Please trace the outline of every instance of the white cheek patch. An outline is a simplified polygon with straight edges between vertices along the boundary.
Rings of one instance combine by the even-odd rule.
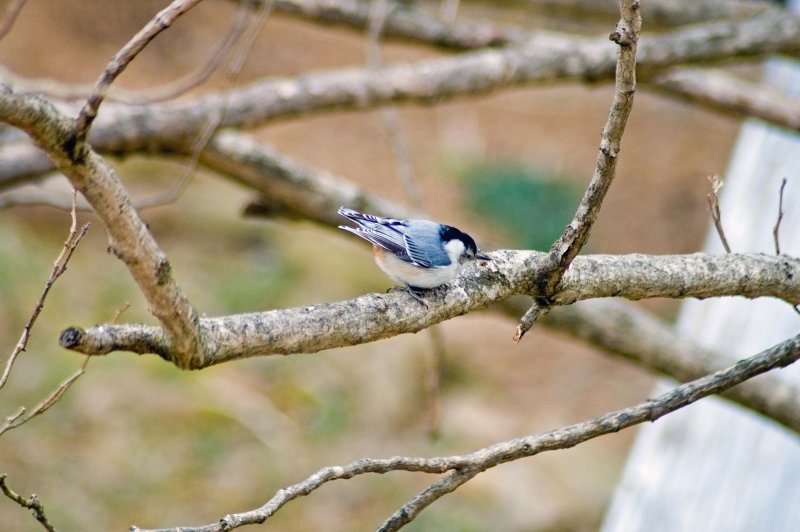
[[[461,240],[455,239],[448,242],[444,245],[444,249],[451,261],[451,263],[455,263],[459,262],[459,258],[464,252],[466,248],[464,244]]]

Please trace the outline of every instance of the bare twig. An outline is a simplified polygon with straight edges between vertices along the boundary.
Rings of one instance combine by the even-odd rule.
[[[6,12],[3,18],[2,24],[0,24],[0,39],[4,38],[11,30],[18,16],[25,4],[27,0],[13,0],[6,9]]]
[[[27,499],[14,492],[6,483],[7,474],[0,474],[0,488],[5,496],[24,508],[31,510],[36,520],[49,532],[56,532],[54,527],[49,523],[43,506],[39,500],[37,495],[33,494]]]
[[[550,265],[537,281],[540,287],[541,296],[519,322],[514,337],[517,343],[530,328],[533,322],[548,304],[547,299],[554,293],[564,274],[587,241],[606,194],[614,178],[617,160],[626,123],[632,107],[636,86],[636,55],[641,25],[639,2],[632,0],[620,0],[621,17],[616,29],[609,38],[619,45],[616,68],[615,92],[607,121],[603,129],[595,170],[574,217],[561,236],[550,248]]]
[[[110,86],[129,64],[155,37],[174,23],[176,19],[199,4],[201,0],[175,0],[160,12],[121,49],[112,58],[95,84],[93,92],[84,105],[74,123],[73,133],[80,142],[85,139]]]
[[[466,454],[431,458],[417,457],[396,457],[384,459],[363,458],[346,465],[322,468],[301,482],[281,489],[262,506],[254,510],[226,515],[217,522],[196,528],[179,527],[160,530],[206,532],[230,530],[246,525],[263,523],[290,501],[309,494],[328,482],[370,473],[385,473],[393,471],[406,471],[439,474],[452,471],[451,475],[429,486],[403,507],[398,513],[407,511],[414,516],[442,496],[450,492],[480,472],[501,464],[549,451],[570,448],[589,440],[625,429],[647,421],[653,421],[710,395],[717,394],[760,374],[792,364],[800,358],[800,336],[796,336],[727,368],[679,386],[656,398],[579,423],[536,435],[527,436],[498,443]],[[398,515],[397,521],[386,522],[387,530],[393,530],[410,520]],[[131,527],[134,531],[145,532],[137,527]]]
[[[429,337],[431,345],[428,367],[426,369],[425,389],[427,401],[427,431],[430,438],[434,440],[439,438],[441,418],[441,403],[440,399],[441,385],[441,380],[444,363],[444,359],[446,352],[445,344],[440,327],[435,326],[428,329]]]
[[[115,324],[118,322],[120,316],[130,307],[130,303],[126,301],[126,303],[117,309],[116,309],[113,317],[110,323]]]
[[[532,327],[535,322],[549,313],[552,305],[547,303],[546,298],[539,297],[541,298],[535,298],[529,308],[519,320],[512,340],[515,343],[519,343],[527,331]]]
[[[414,179],[413,170],[407,140],[402,129],[397,108],[392,105],[385,105],[381,110],[386,130],[392,146],[396,168],[408,200],[417,209],[425,211],[422,195]],[[388,0],[373,0],[370,8],[367,41],[367,47],[368,63],[371,68],[377,69],[384,66],[380,45],[380,41],[383,28],[388,12]]]
[[[182,172],[175,185],[165,192],[137,201],[137,208],[144,209],[164,205],[173,202],[183,194],[189,185],[195,172],[202,153],[217,130],[225,114],[225,110],[228,105],[228,99],[224,97],[209,113],[205,122],[191,146],[189,161],[185,164]],[[235,40],[238,44],[226,72],[225,81],[222,93],[228,94],[239,76],[255,40],[266,21],[271,10],[272,2],[265,1],[260,3],[254,19],[241,35],[237,35]],[[249,5],[242,3],[239,8],[243,10]]]
[[[0,379],[0,389],[6,384],[15,361],[20,353],[25,350],[33,326],[44,305],[45,299],[56,280],[66,271],[67,265],[77,246],[90,227],[90,223],[86,223],[78,231],[77,224],[77,190],[73,189],[70,232],[58,257],[55,262],[49,278],[32,314],[24,328],[22,335],[6,364],[4,371]],[[34,408],[24,416],[26,410],[23,406],[13,415],[8,417],[3,425],[0,425],[0,436],[7,431],[18,427],[26,423],[31,419],[43,413],[59,400],[77,378],[82,375],[90,358],[86,356],[80,368]]]
[[[458,0],[442,0],[439,12],[439,18],[447,24],[452,26],[455,22],[458,13],[460,1]]]
[[[781,252],[780,247],[779,232],[784,213],[783,208],[784,189],[787,183],[787,179],[783,177],[779,191],[778,212],[777,218],[773,230],[773,236],[776,255],[780,255]]]
[[[30,411],[25,414],[26,409],[22,408],[17,415],[7,418],[6,422],[0,426],[0,436],[8,431],[22,426],[33,418],[42,414],[59,401],[62,397],[74,383],[79,378],[84,374],[89,361],[91,357],[87,355],[84,358],[79,368],[69,376],[55,389]]]
[[[171,100],[193,89],[205,82],[216,72],[246,26],[250,6],[249,2],[240,2],[232,25],[210,57],[202,67],[160,87],[139,91],[117,87],[109,88],[105,100],[128,105],[146,105]],[[0,75],[11,81],[12,86],[19,86],[30,92],[34,92],[57,99],[70,101],[78,99],[85,100],[92,95],[94,87],[90,85],[81,85],[64,83],[56,80],[43,78],[22,78],[6,67],[0,65]]]
[[[401,528],[415,519],[421,511],[443,496],[454,491],[459,487],[479,474],[482,470],[476,466],[456,469],[443,478],[433,483],[416,495],[393,514],[378,528],[378,532],[393,532]]]
[[[15,362],[18,357],[25,349],[33,326],[43,308],[47,296],[54,283],[66,270],[69,261],[77,246],[90,227],[90,223],[86,223],[78,231],[77,224],[77,191],[73,189],[71,224],[69,234],[59,255],[55,261],[51,272],[46,282],[43,290],[24,328],[20,339],[6,362],[3,373],[0,377],[0,389],[6,384]]]
[[[707,196],[708,208],[717,233],[726,252],[730,254],[732,252],[728,242],[722,225],[720,205],[719,204],[719,192],[724,184],[723,180],[717,175],[710,175],[708,179],[713,190]]]

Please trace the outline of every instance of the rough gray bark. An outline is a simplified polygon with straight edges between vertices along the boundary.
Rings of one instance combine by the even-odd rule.
[[[516,294],[537,296],[536,276],[548,257],[546,253],[503,250],[491,253],[493,261],[474,268],[448,286],[425,293],[427,309],[405,293],[371,294],[342,302],[214,318],[199,318],[199,326],[206,343],[206,351],[196,356],[191,367],[198,368],[251,356],[316,352],[325,349],[369,342],[400,334],[417,332],[439,322],[477,310]],[[672,256],[629,255],[625,256],[595,255],[575,258],[552,299],[555,305],[570,304],[581,300],[602,297],[620,297],[633,300],[654,297],[718,297],[722,296],[777,297],[793,304],[800,303],[800,260],[784,256],[750,255],[712,255],[695,254]],[[176,352],[159,326],[132,325],[102,325],[87,329],[69,328],[63,332],[60,342],[63,347],[89,354],[102,355],[116,350],[158,354],[175,363]]]

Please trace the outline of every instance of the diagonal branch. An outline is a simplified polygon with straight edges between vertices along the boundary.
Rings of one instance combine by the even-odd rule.
[[[25,4],[27,0],[13,0],[7,7],[1,23],[0,24],[0,39],[4,38],[11,30],[18,16]]]
[[[79,230],[77,226],[77,191],[73,190],[73,195],[71,205],[71,226],[66,240],[60,253],[54,262],[50,275],[45,283],[45,286],[27,322],[23,328],[23,332],[17,344],[5,364],[0,380],[0,390],[6,384],[16,359],[26,348],[33,326],[42,310],[48,294],[57,279],[66,271],[67,265],[78,245],[90,227],[90,223],[84,224]]]
[[[777,368],[785,367],[800,359],[800,336],[796,336],[727,368],[679,386],[660,396],[627,408],[607,413],[593,419],[540,434],[527,436],[502,442],[461,455],[428,458],[420,457],[397,457],[382,459],[363,458],[345,465],[322,468],[301,482],[281,489],[261,507],[250,511],[230,514],[211,524],[195,528],[169,528],[160,531],[211,532],[229,530],[246,525],[263,523],[289,502],[314,491],[329,482],[369,473],[385,473],[393,471],[406,471],[439,474],[451,471],[450,480],[439,481],[424,490],[406,506],[414,515],[473,476],[478,473],[505,463],[549,451],[570,448],[592,439],[628,428],[647,421],[653,422],[666,415],[710,395],[717,394],[756,376]],[[131,527],[136,531],[145,532],[137,527]]]
[[[86,101],[74,123],[74,133],[79,141],[85,140],[94,120],[110,86],[140,52],[159,34],[170,27],[179,17],[199,4],[201,0],[175,0],[161,11],[119,50],[109,62],[96,83],[92,93]]]
[[[170,264],[133,206],[115,171],[85,142],[76,142],[71,121],[48,102],[37,96],[6,91],[0,94],[0,119],[27,132],[36,143],[44,149],[54,164],[84,196],[104,224],[109,237],[109,250],[124,262],[150,305],[150,310],[162,323],[173,344],[174,362],[181,367],[192,367],[192,361],[202,349],[203,343],[197,324],[198,316],[172,275]]]
[[[680,334],[671,326],[633,304],[623,300],[606,298],[560,307],[547,315],[540,323],[552,331],[562,332],[602,350],[608,354],[619,356],[642,367],[681,382],[696,379],[719,370],[732,363],[724,354],[704,347]],[[800,434],[800,387],[776,376],[766,375],[756,380],[748,381],[730,389],[723,393],[723,397],[761,414]],[[520,305],[509,300],[509,309],[503,311],[510,316],[518,315]]]
[[[255,191],[262,195],[260,201],[247,207],[246,214],[265,216],[282,216],[294,219],[312,220],[336,228],[342,221],[337,211],[342,204],[367,212],[376,212],[396,218],[412,218],[414,214],[346,180],[325,171],[309,167],[296,161],[272,147],[259,141],[250,135],[233,130],[225,130],[216,134],[200,154],[200,162],[203,166]]]
[[[599,213],[604,198],[614,178],[617,160],[626,123],[631,111],[636,87],[636,53],[641,27],[641,18],[638,1],[620,0],[621,17],[616,30],[609,37],[620,46],[616,65],[615,90],[607,121],[603,129],[594,173],[573,219],[550,249],[550,272],[539,278],[541,294],[527,313],[520,319],[513,341],[518,342],[530,328],[536,319],[548,311],[550,294],[554,293],[564,274],[585,244]]]
[[[0,490],[8,498],[24,508],[31,510],[36,520],[49,532],[55,532],[55,528],[50,523],[46,515],[44,508],[37,495],[33,494],[27,499],[12,490],[8,485],[6,480],[7,474],[0,474]]]

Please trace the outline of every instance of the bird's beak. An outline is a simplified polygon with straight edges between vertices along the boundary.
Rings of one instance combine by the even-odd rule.
[[[477,260],[492,261],[491,257],[487,256],[488,255],[478,253],[475,257]]]

